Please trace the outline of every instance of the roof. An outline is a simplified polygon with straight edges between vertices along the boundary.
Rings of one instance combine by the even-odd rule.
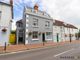
[[[6,3],[0,1],[0,4],[2,4],[6,5],[11,6],[10,4]]]
[[[64,22],[57,20],[56,19],[54,24],[53,22],[54,25],[59,26],[64,26]]]
[[[54,21],[56,22],[52,23],[57,26],[63,26],[69,28],[71,28],[78,29],[78,28],[71,24],[66,23],[68,24],[64,24],[65,22],[57,20]]]
[[[71,24],[67,24],[63,26],[66,26],[64,27],[71,28],[78,29],[78,28]]]
[[[38,9],[37,14],[45,16],[51,18],[51,17],[48,13],[44,11],[39,10]],[[25,8],[30,9],[31,14],[32,13],[36,13],[33,11],[35,11],[33,7],[27,6],[24,8],[27,9]]]
[[[17,23],[21,23],[22,25],[22,19],[16,22]]]

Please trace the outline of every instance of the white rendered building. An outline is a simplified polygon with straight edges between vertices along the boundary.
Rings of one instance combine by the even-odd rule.
[[[7,45],[9,42],[9,38],[11,27],[12,14],[11,8],[12,10],[11,5],[12,4],[3,3],[5,2],[0,2],[0,46],[4,46],[5,42]]]

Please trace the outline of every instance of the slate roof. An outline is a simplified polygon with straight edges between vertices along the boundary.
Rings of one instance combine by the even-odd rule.
[[[22,19],[18,21],[15,23],[19,23],[23,24],[22,21]]]
[[[57,20],[56,19],[54,23],[53,21],[53,25],[59,26],[63,26],[69,28],[71,28],[78,29],[78,28],[71,24],[66,23],[65,25],[65,22]]]
[[[55,20],[55,23],[53,23],[54,25],[59,26],[64,26],[64,22],[63,21]]]
[[[0,1],[0,4],[2,4],[6,5],[11,6],[10,4],[6,3]]]
[[[65,27],[70,28],[78,29],[78,28],[71,24],[66,24]]]

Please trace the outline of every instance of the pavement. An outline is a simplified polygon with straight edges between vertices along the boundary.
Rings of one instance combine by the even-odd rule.
[[[43,46],[43,43],[35,44],[31,44],[23,45],[25,44],[14,45],[10,45],[6,47],[6,50],[4,50],[4,47],[0,46],[0,54],[7,53],[15,52],[20,51],[28,50],[32,49],[41,48],[48,46],[54,46],[58,43],[49,42],[46,42],[46,44],[45,42]]]
[[[6,47],[6,49],[5,51],[3,46],[0,46],[0,54],[8,53],[21,51],[33,49],[40,48],[48,47],[49,46],[53,46],[62,45],[66,43],[71,43],[68,41],[64,42],[60,42],[58,43],[50,42],[45,42],[43,46],[43,43],[35,44],[31,44],[23,45],[25,44],[14,45],[10,45]],[[72,43],[79,42],[80,42],[80,41],[76,40],[78,41],[72,41]]]
[[[1,55],[0,56],[0,60],[80,60],[80,41],[75,41],[71,43],[64,43],[66,44],[62,43],[58,44],[59,45],[45,47],[44,48],[40,48],[28,50],[18,52],[14,53],[7,54]]]

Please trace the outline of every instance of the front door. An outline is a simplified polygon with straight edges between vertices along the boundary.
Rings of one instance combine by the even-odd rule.
[[[21,44],[23,43],[23,37],[19,37],[18,43]]]
[[[42,36],[42,41],[45,42],[45,33],[43,33]]]
[[[24,35],[23,37],[24,34],[22,29],[20,32],[19,30],[19,34],[18,43],[20,44],[24,44]]]
[[[59,42],[59,34],[57,32],[57,42]]]

